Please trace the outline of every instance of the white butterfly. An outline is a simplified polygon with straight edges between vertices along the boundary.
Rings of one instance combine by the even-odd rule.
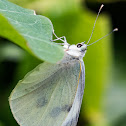
[[[76,45],[69,45],[67,42],[65,37],[64,36],[64,41],[61,36],[60,38],[56,36],[55,32],[54,34],[56,37],[56,39],[52,41],[60,40],[63,41],[63,46],[64,51],[65,55],[63,59],[57,63],[55,64],[47,63],[43,63],[38,66],[33,70],[26,75],[23,80],[19,81],[17,85],[14,90],[13,90],[9,99],[11,110],[15,118],[19,125],[24,126],[76,126],[77,124],[78,119],[81,105],[84,91],[85,81],[85,69],[84,65],[83,58],[89,45],[88,44],[91,38],[90,36],[88,43],[86,44],[83,42]],[[97,20],[99,14],[103,5],[100,6],[99,12],[96,19]],[[116,32],[117,29],[112,30]],[[93,30],[91,35],[92,37],[93,32]],[[94,43],[98,41],[98,40],[94,42]],[[95,23],[94,26],[95,28]]]

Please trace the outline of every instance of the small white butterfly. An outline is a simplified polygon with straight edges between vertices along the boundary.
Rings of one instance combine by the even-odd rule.
[[[63,59],[57,63],[55,64],[47,63],[43,63],[38,66],[33,70],[26,75],[23,80],[19,81],[17,85],[14,90],[13,90],[9,99],[11,110],[15,118],[19,125],[24,126],[76,126],[77,124],[78,119],[81,105],[84,91],[85,81],[85,69],[84,65],[83,58],[86,52],[88,46],[91,45],[89,42],[92,36],[94,29],[96,21],[103,6],[102,4],[101,6],[96,19],[94,25],[92,33],[86,45],[85,42],[80,43],[76,45],[69,45],[67,42],[65,37],[57,37],[55,33],[53,32],[56,38],[56,39],[52,41],[60,40],[64,42],[62,44],[63,46],[65,55]],[[93,44],[105,37],[105,36],[92,43]],[[111,33],[114,31],[118,31],[116,27]],[[106,35],[106,36],[110,34],[110,33]]]

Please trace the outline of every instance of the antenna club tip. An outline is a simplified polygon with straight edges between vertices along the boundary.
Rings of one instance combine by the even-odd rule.
[[[118,31],[118,28],[116,28],[112,31]]]
[[[100,8],[100,12],[101,10],[104,6],[104,4],[101,4]]]
[[[105,7],[104,6],[104,4],[101,4],[101,8]]]

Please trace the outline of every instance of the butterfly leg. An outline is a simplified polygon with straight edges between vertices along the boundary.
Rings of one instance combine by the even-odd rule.
[[[63,41],[65,44],[66,38],[65,36],[64,36],[60,37],[56,38],[58,39],[51,40],[54,41],[60,40]],[[63,37],[64,40],[62,40]]]
[[[53,40],[51,40],[52,42],[55,41],[60,40],[64,43],[57,43],[57,44],[65,46],[63,47],[67,49],[68,49],[70,45],[69,42],[68,44],[65,36],[59,37],[55,34],[54,29],[53,31],[53,35],[57,38]],[[63,39],[62,40],[62,38],[63,38]]]
[[[54,41],[60,40],[66,44],[68,44],[65,36],[59,37],[55,34],[54,30],[53,29],[53,33],[56,38],[57,39],[51,40]],[[62,38],[63,38],[63,39],[62,40]]]

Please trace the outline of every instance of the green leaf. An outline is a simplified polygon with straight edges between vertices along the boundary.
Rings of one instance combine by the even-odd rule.
[[[32,54],[41,59],[49,62],[54,63],[62,59],[64,53],[62,47],[61,47],[55,43],[51,42],[52,36],[53,27],[51,21],[47,18],[43,16],[37,15],[36,16],[33,10],[31,10],[25,9],[20,7],[5,0],[0,0],[0,21],[1,25],[0,30],[0,35],[12,41],[25,49]]]

